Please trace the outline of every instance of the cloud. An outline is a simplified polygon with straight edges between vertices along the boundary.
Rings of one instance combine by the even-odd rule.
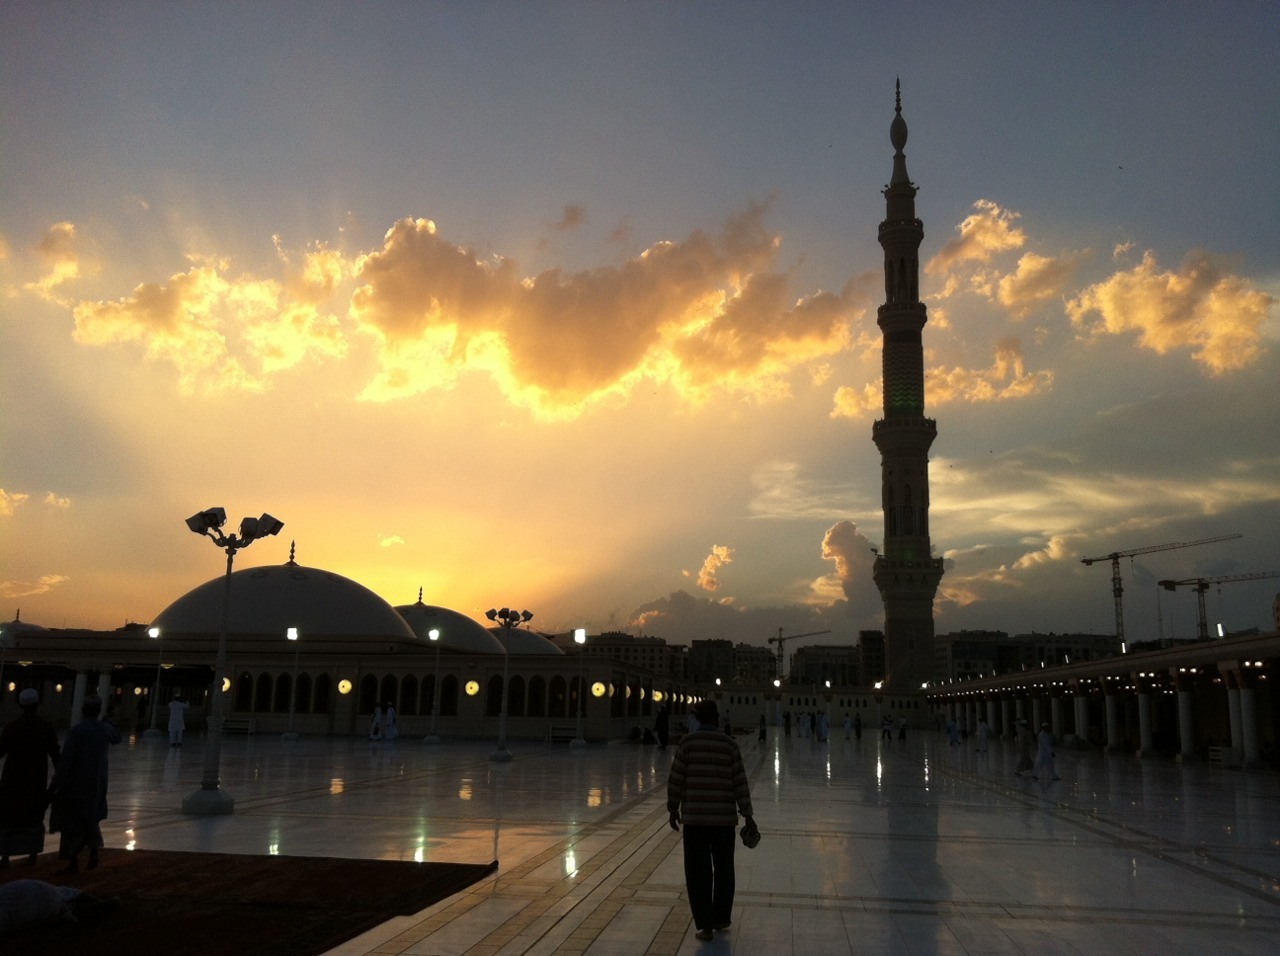
[[[1216,375],[1240,369],[1255,361],[1261,353],[1261,330],[1276,300],[1251,286],[1247,279],[1231,274],[1223,260],[1200,250],[1190,253],[1177,271],[1160,271],[1153,252],[1147,251],[1138,265],[1087,288],[1065,306],[1072,323],[1093,337],[1138,332],[1138,345],[1162,355],[1176,349],[1191,349],[1191,358]]]
[[[97,272],[97,264],[91,259],[85,259],[85,244],[73,223],[64,221],[51,226],[37,245],[36,250],[45,270],[39,279],[23,287],[48,301],[61,302],[62,298],[58,292],[60,286],[81,277],[83,273]]]
[[[9,517],[13,515],[17,507],[29,500],[30,495],[25,493],[7,492],[0,487],[0,517]]]
[[[883,406],[883,395],[880,382],[866,384],[861,391],[849,386],[842,386],[836,392],[830,418],[859,418],[865,413],[879,411]]]
[[[772,459],[755,466],[751,474],[751,482],[756,491],[748,504],[748,511],[753,518],[793,520],[798,519],[815,519],[830,520],[847,513],[852,492],[846,484],[820,483],[804,477],[800,463]]]
[[[62,509],[69,509],[72,503],[70,498],[57,495],[53,492],[49,490],[46,494],[43,500],[43,504]]]
[[[64,575],[49,574],[41,576],[36,582],[6,581],[0,582],[0,596],[7,598],[19,598],[46,593],[71,578]]]
[[[295,366],[309,357],[341,357],[348,349],[337,320],[320,307],[349,268],[334,251],[319,247],[305,255],[297,269],[287,266],[284,281],[231,275],[226,261],[206,262],[170,277],[166,284],[146,283],[137,286],[131,295],[114,301],[82,302],[73,309],[75,341],[89,346],[140,343],[147,360],[168,362],[178,371],[180,388],[186,393],[201,387],[264,391],[268,375]]]
[[[994,254],[1022,247],[1026,240],[1025,233],[1013,224],[1020,214],[1005,210],[993,201],[981,199],[973,203],[975,211],[956,228],[960,235],[948,242],[924,267],[927,274],[943,276],[961,262],[989,262]]]
[[[824,535],[821,546],[823,558],[835,564],[834,574],[813,583],[812,590],[814,597],[831,596],[835,590],[844,598],[843,605],[848,616],[861,617],[867,625],[882,614],[882,603],[872,577],[875,557],[870,542],[852,520],[840,520],[830,527]]]
[[[400,535],[383,535],[378,535],[379,546],[385,548],[405,544],[405,540]]]
[[[575,204],[565,204],[560,220],[555,223],[553,227],[556,231],[568,231],[578,228],[586,222],[586,212],[583,206]]]
[[[1012,336],[997,341],[992,365],[985,369],[945,368],[938,367],[929,370],[926,375],[926,401],[932,405],[941,405],[954,401],[964,401],[972,403],[1024,398],[1047,391],[1053,384],[1054,377],[1051,369],[1028,373],[1025,368],[1020,339]]]
[[[763,228],[764,205],[755,205],[729,219],[716,235],[699,230],[680,241],[660,241],[622,264],[573,273],[554,268],[533,276],[521,276],[515,262],[447,242],[429,219],[401,220],[387,232],[381,248],[357,260],[358,287],[351,298],[350,314],[359,328],[375,338],[382,369],[361,395],[367,400],[385,401],[452,386],[464,369],[488,373],[511,401],[546,417],[573,417],[588,403],[625,395],[642,379],[669,384],[692,402],[719,390],[768,400],[788,393],[787,374],[795,368],[846,347],[857,294],[853,286],[837,294],[820,292],[792,301],[786,276],[773,270],[779,242]]]
[[[1024,318],[1035,308],[1046,302],[1059,297],[1082,263],[1088,256],[1087,252],[1052,258],[1027,252],[1019,260],[1016,271],[1005,276],[999,280],[997,288],[997,300],[1015,317]]]
[[[712,592],[719,590],[720,586],[718,575],[719,568],[733,562],[734,549],[723,545],[713,545],[710,553],[704,561],[702,566],[697,575],[697,585],[704,590]]]

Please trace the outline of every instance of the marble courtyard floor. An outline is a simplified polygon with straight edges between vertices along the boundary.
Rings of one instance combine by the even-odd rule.
[[[203,746],[195,734],[178,750],[161,740],[131,740],[112,751],[107,845],[210,852],[500,863],[497,874],[420,913],[392,920],[332,951],[330,956],[485,954],[738,954],[822,956],[843,953],[942,954],[1270,954],[1280,951],[1280,774],[1059,749],[1056,784],[1016,778],[1011,745],[995,740],[988,756],[949,746],[942,734],[912,732],[906,742],[846,741],[839,730],[827,744],[770,731],[767,742],[740,737],[763,841],[755,850],[737,849],[737,894],[733,927],[707,943],[696,941],[684,891],[679,837],[666,826],[665,781],[671,753],[638,744],[592,745],[582,750],[514,742],[512,763],[490,763],[491,744],[453,743],[431,746],[411,737],[380,745],[346,738],[228,737],[222,745],[222,786],[236,801],[232,816],[185,817],[180,801],[200,785]]]

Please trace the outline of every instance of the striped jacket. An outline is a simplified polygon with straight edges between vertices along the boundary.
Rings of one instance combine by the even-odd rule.
[[[667,800],[669,813],[680,811],[685,825],[736,826],[739,812],[744,816],[753,816],[748,783],[739,747],[731,737],[715,729],[704,729],[685,735],[676,749],[668,781]]]

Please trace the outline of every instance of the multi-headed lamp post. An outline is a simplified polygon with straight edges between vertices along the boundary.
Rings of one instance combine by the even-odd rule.
[[[436,654],[435,673],[433,679],[432,710],[432,717],[430,731],[426,739],[427,743],[436,744],[440,743],[440,738],[435,730],[440,707],[441,676],[440,669],[440,631],[434,627],[428,631],[428,637],[436,645]]]
[[[579,660],[577,693],[578,697],[578,702],[576,728],[576,735],[570,746],[575,748],[584,747],[586,742],[583,733],[585,698],[583,682],[583,661],[587,636],[585,628],[577,628],[574,632],[574,640],[578,647],[578,656]]]
[[[277,534],[284,523],[264,512],[259,518],[246,517],[241,521],[238,534],[225,535],[222,529],[227,519],[223,508],[210,508],[193,516],[185,521],[192,532],[210,538],[227,556],[222,612],[209,715],[201,788],[183,800],[182,809],[184,813],[202,815],[231,814],[234,808],[234,799],[220,788],[219,769],[223,719],[222,698],[226,667],[226,650],[229,622],[231,583],[234,554],[261,538]]]
[[[512,631],[522,623],[527,623],[534,615],[527,610],[519,611],[505,607],[499,609],[491,609],[485,613],[489,620],[499,622],[505,633],[503,677],[500,695],[499,735],[497,747],[489,759],[495,762],[508,762],[512,760],[512,756],[506,746],[506,737],[510,644]]]

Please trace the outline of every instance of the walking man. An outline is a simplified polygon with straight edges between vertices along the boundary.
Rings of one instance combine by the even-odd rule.
[[[701,729],[686,736],[678,743],[668,781],[668,809],[671,828],[677,831],[684,822],[683,846],[686,886],[698,940],[712,940],[713,932],[729,930],[735,891],[734,849],[739,812],[754,829],[753,809],[741,753],[733,738],[718,731],[718,708],[714,700],[702,700],[693,707]]]

